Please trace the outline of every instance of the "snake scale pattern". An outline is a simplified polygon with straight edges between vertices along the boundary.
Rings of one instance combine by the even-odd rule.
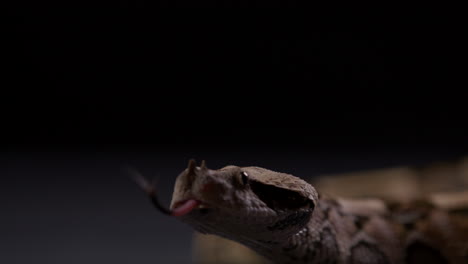
[[[388,264],[411,263],[468,263],[468,224],[466,219],[455,216],[427,201],[390,202],[377,199],[354,200],[326,197],[319,194],[312,185],[295,176],[258,167],[247,167],[229,166],[216,170],[209,169],[204,162],[198,167],[194,160],[190,160],[188,167],[177,178],[170,207],[166,208],[159,203],[154,187],[141,176],[136,174],[135,180],[148,194],[158,209],[165,214],[171,215],[188,224],[201,233],[217,235],[243,244],[269,259],[274,263],[321,263],[340,264],[367,263]]]

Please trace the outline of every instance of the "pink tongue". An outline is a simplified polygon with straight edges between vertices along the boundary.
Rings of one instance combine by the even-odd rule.
[[[172,210],[172,215],[175,216],[182,216],[189,213],[190,212],[199,205],[200,205],[200,201],[198,201],[193,199],[189,199],[178,206]]]

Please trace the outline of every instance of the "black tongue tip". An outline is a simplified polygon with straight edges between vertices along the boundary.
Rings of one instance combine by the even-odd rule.
[[[158,210],[164,214],[168,215],[172,215],[172,211],[163,206],[159,201],[158,197],[157,197],[155,189],[156,189],[155,185],[155,181],[151,182],[150,182],[142,175],[136,170],[132,168],[127,168],[127,170],[130,174],[133,179],[140,188],[147,193],[147,194],[150,198],[153,204]]]

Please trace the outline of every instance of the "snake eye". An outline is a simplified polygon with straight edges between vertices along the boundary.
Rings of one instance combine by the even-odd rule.
[[[242,171],[241,174],[241,180],[243,185],[247,185],[249,181],[248,176],[248,174],[246,172]]]

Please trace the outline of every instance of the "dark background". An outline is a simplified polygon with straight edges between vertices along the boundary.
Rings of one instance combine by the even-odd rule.
[[[60,15],[23,10],[6,17],[8,21],[4,36],[1,106],[0,171],[2,178],[2,229],[0,242],[6,263],[187,263],[190,259],[190,228],[153,210],[149,202],[121,169],[128,164],[150,177],[159,177],[162,200],[169,204],[174,177],[184,169],[189,158],[206,159],[210,168],[218,168],[227,164],[255,165],[292,173],[305,179],[325,173],[343,172],[401,165],[422,165],[441,160],[454,160],[467,154],[466,98],[464,63],[464,33],[456,21],[442,20],[436,9],[424,14],[365,15],[354,10],[333,16],[320,15],[320,10],[299,14],[261,14],[236,10],[208,11],[145,9],[155,7],[143,1],[133,3],[121,1],[113,9],[96,13],[80,12]]]

